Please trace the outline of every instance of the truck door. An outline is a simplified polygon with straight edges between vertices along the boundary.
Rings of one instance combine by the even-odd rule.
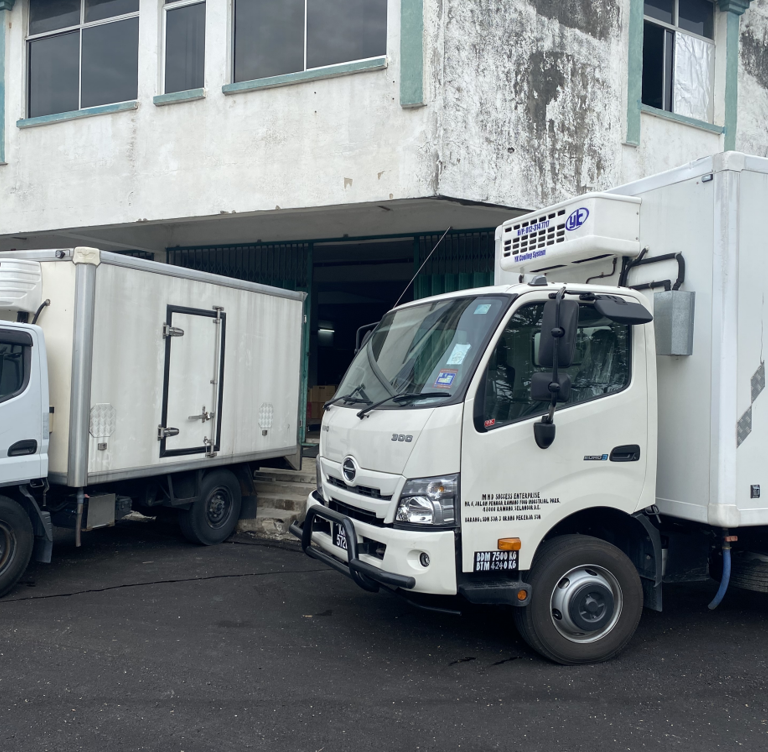
[[[166,343],[164,385],[161,421],[159,427],[160,457],[205,453],[213,456],[219,449],[221,426],[222,389],[225,340],[226,315],[220,307],[210,311],[169,305],[163,331]]]
[[[580,303],[576,359],[566,371],[572,379],[571,398],[559,406],[555,415],[556,439],[548,449],[539,448],[534,439],[533,426],[547,410],[548,404],[530,400],[530,385],[533,372],[546,370],[536,363],[544,300],[519,303],[492,348],[486,368],[475,377],[465,410],[461,469],[463,571],[482,571],[486,558],[480,553],[497,551],[498,538],[520,537],[522,544],[519,556],[519,569],[529,569],[537,545],[557,522],[586,507],[617,508],[629,513],[636,511],[643,492],[648,454],[648,402],[644,327],[632,327],[605,319],[587,302]]]
[[[47,450],[47,432],[44,438],[43,392],[39,357],[44,354],[44,348],[33,332],[20,327],[0,326],[0,485],[7,485],[41,478],[47,474],[47,466],[43,459]]]

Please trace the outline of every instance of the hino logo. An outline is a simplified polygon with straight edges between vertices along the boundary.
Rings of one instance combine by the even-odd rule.
[[[351,457],[347,457],[343,462],[342,467],[342,471],[345,481],[350,484],[355,480],[357,469],[356,463]]]

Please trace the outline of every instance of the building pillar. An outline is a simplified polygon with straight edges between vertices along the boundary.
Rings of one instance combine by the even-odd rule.
[[[5,164],[5,135],[6,115],[5,100],[6,38],[10,15],[16,0],[0,0],[0,165]]]

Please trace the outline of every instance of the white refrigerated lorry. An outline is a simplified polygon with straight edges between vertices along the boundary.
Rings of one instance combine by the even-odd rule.
[[[298,427],[304,294],[87,248],[0,253],[0,596],[15,585],[33,555],[40,561],[50,561],[54,526],[74,528],[78,546],[82,531],[111,525],[134,508],[149,513],[157,506],[177,509],[183,534],[195,543],[212,544],[228,538],[238,522],[244,494],[254,503],[252,463],[284,457],[296,460],[299,454]]]
[[[729,584],[768,592],[768,502],[760,494],[768,479],[768,397],[764,395],[768,269],[764,227],[768,193],[768,160],[727,152],[605,193],[584,196],[505,222],[496,232],[496,287],[454,292],[402,305],[387,314],[361,348],[324,415],[318,461],[318,488],[308,499],[306,521],[293,527],[306,553],[331,565],[371,592],[386,587],[418,604],[440,608],[439,596],[459,596],[473,603],[510,604],[519,632],[535,650],[555,661],[570,664],[607,660],[628,645],[644,607],[661,610],[663,583],[720,578],[715,607]]]

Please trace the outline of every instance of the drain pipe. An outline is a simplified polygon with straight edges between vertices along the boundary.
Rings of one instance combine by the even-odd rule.
[[[716,595],[708,607],[711,610],[716,609],[722,601],[728,588],[731,572],[731,543],[738,540],[737,536],[728,535],[728,530],[724,528],[723,533],[722,553],[723,557],[723,570],[720,585]]]

